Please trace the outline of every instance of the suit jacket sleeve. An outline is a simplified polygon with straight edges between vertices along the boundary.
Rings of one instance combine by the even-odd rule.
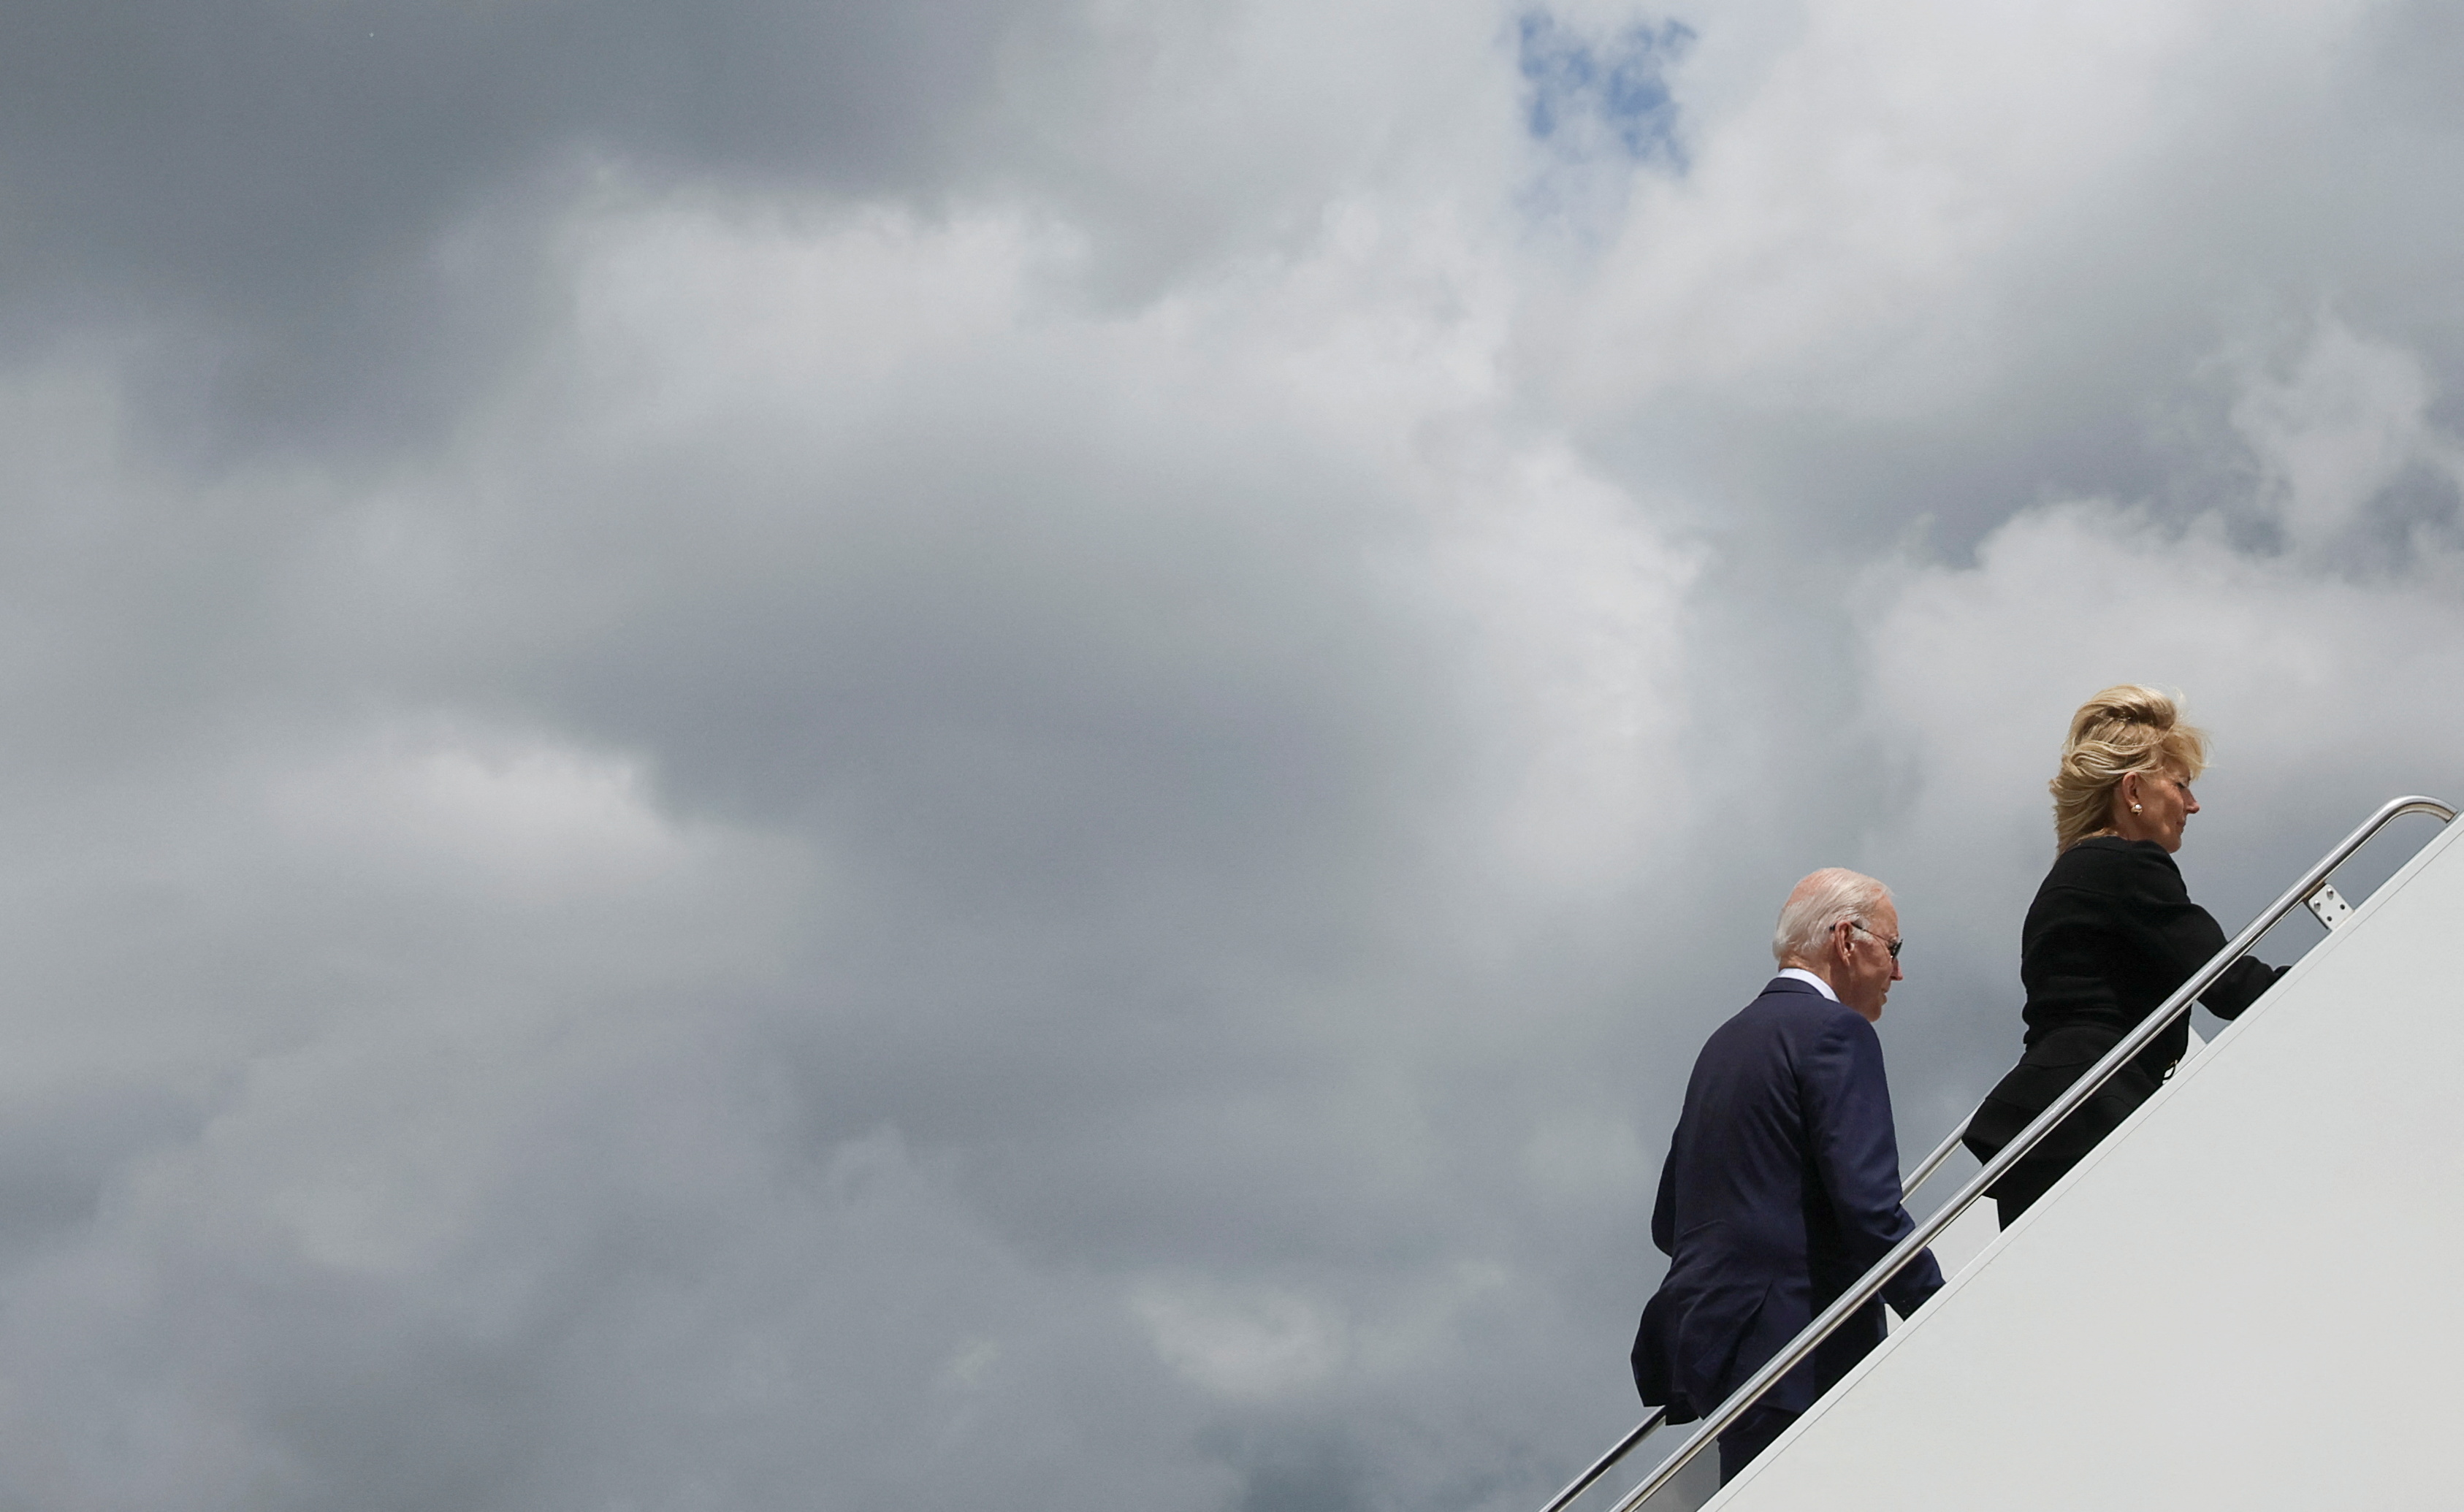
[[[1674,1218],[1674,1192],[1677,1153],[1673,1140],[1672,1147],[1663,1163],[1651,1222],[1651,1234],[1654,1243],[1663,1254],[1674,1255],[1675,1223]]]
[[[2228,937],[2210,912],[2190,900],[2176,864],[2167,856],[2152,851],[2133,854],[2123,919],[2142,933],[2141,948],[2153,956],[2171,961],[2176,982],[2189,976],[2224,948]],[[2221,1019],[2236,1019],[2285,971],[2246,954],[2234,962],[2202,996],[2201,1002]]]
[[[1804,1064],[1802,1087],[1811,1150],[1852,1262],[1861,1272],[1876,1263],[1915,1227],[1903,1205],[1895,1130],[1879,1037],[1870,1023],[1853,1013],[1841,1013]],[[1883,1297],[1904,1317],[1944,1283],[1929,1249],[1903,1266],[1883,1290]]]

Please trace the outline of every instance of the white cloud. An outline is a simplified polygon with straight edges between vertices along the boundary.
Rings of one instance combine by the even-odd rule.
[[[1271,1398],[1319,1383],[1343,1365],[1350,1349],[1342,1318],[1296,1294],[1264,1289],[1230,1295],[1218,1288],[1176,1286],[1151,1280],[1133,1291],[1130,1305],[1149,1333],[1158,1356],[1173,1369],[1208,1391],[1238,1398]]]
[[[2257,458],[2266,479],[2264,501],[2278,515],[2293,544],[2313,550],[2343,532],[2410,464],[2447,461],[2455,447],[2428,425],[2431,384],[2423,361],[2405,348],[2362,338],[2333,315],[2322,316],[2292,372],[2277,374],[2256,365],[2242,374],[2241,392],[2232,406],[2232,423]]]
[[[276,778],[267,806],[287,839],[303,849],[330,851],[341,864],[436,873],[434,885],[536,905],[640,887],[693,864],[691,838],[677,832],[651,807],[639,765],[539,744],[446,738],[426,742],[396,732],[320,767]]]
[[[2218,134],[2257,129],[2270,148],[2287,134],[2354,130],[2340,113],[2343,40],[2365,7],[2349,4],[2254,11],[2201,2],[2160,6],[2111,3],[2021,10],[1931,3],[1803,7],[1786,28],[1750,7],[1742,30],[1705,19],[1703,56],[1680,84],[1681,103],[1705,106],[1693,166],[1683,177],[1644,176],[1619,238],[1524,337],[1527,371],[1556,399],[1601,422],[1638,405],[1707,395],[1750,412],[1820,415],[1830,424],[1918,425],[2030,388],[2077,362],[2082,346],[2133,345],[2157,331],[2195,324],[2279,276],[2273,245],[2250,240],[2242,183],[2219,184],[2249,164],[2218,162]],[[1728,51],[1738,31],[1765,44],[1749,64]]]

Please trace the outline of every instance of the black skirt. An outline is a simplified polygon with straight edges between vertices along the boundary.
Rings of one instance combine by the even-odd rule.
[[[2082,1025],[2045,1033],[1986,1097],[1971,1120],[1962,1143],[1982,1161],[1991,1159],[2123,1038],[2123,1030],[2105,1025]],[[2162,1079],[2142,1063],[2142,1057],[2124,1064],[1990,1189],[2006,1228],[2158,1089]]]

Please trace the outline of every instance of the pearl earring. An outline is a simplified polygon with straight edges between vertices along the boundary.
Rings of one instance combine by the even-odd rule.
[[[2135,814],[2143,812],[2142,805],[2136,801],[2131,804],[2131,811]]]

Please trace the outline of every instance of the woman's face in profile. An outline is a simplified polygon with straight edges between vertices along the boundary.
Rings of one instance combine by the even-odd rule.
[[[2201,811],[2187,777],[2173,768],[2160,774],[2133,774],[2133,779],[2124,786],[2136,791],[2123,793],[2123,813],[2118,816],[2117,829],[2127,838],[2153,840],[2170,854],[2181,847],[2187,817]],[[2129,801],[2140,804],[2138,812],[2127,812]]]

